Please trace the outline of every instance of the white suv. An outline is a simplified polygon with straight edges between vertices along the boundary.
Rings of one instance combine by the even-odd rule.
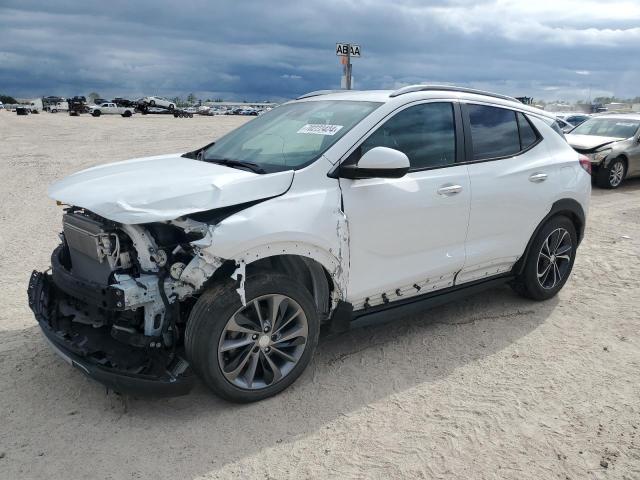
[[[117,391],[170,396],[187,392],[193,383],[192,369],[216,393],[231,401],[248,402],[271,396],[289,386],[307,366],[316,347],[321,326],[333,332],[376,320],[396,318],[410,308],[423,308],[508,281],[518,292],[536,301],[553,297],[567,282],[584,229],[591,184],[588,159],[580,157],[554,128],[554,118],[507,97],[462,88],[418,85],[394,91],[315,92],[281,106],[239,127],[214,143],[193,152],[139,159],[90,168],[53,184],[49,195],[64,205],[62,244],[53,252],[51,273],[33,272],[29,289],[30,307],[55,350],[83,372]]]
[[[159,107],[166,108],[170,110],[175,109],[176,105],[175,103],[163,97],[150,96],[142,98],[142,102],[152,107]]]

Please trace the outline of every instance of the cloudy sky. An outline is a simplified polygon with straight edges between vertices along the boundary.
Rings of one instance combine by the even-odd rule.
[[[450,83],[481,88],[512,95],[526,95],[548,100],[559,99],[578,100],[601,95],[640,96],[640,0],[539,0],[393,0],[280,0],[276,2],[265,0],[141,0],[77,1],[67,0],[0,0],[0,93],[21,97],[48,95],[68,96],[96,91],[105,97],[150,95],[181,96],[193,92],[200,97],[257,100],[290,98],[310,90],[339,87],[341,67],[335,53],[335,42],[360,43],[363,56],[353,62],[356,89],[391,88],[413,83]]]

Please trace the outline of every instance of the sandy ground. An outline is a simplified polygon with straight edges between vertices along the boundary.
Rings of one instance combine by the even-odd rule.
[[[188,150],[202,145],[245,120],[234,117],[179,119],[170,118],[70,117],[62,114],[21,117],[0,111],[0,283],[4,304],[0,317],[0,479],[287,478],[640,479],[640,181],[630,181],[617,191],[594,190],[587,232],[570,281],[557,298],[544,303],[525,301],[505,287],[383,326],[358,330],[321,342],[317,356],[297,383],[278,397],[243,407],[222,402],[199,385],[191,395],[175,399],[123,401],[60,360],[48,349],[26,304],[26,285],[32,268],[46,268],[60,228],[61,210],[45,195],[48,183],[85,166],[132,157]]]

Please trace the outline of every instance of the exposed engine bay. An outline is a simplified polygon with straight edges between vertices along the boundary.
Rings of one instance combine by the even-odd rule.
[[[185,217],[172,221],[139,225],[123,225],[103,218],[82,208],[70,207],[65,210],[61,243],[52,253],[51,274],[33,273],[29,294],[30,302],[40,323],[49,328],[49,341],[63,343],[63,347],[96,365],[123,373],[164,378],[171,384],[190,373],[181,345],[189,312],[195,301],[194,297],[224,261],[206,254],[198,245],[208,246],[209,225]],[[229,274],[237,267],[230,261]]]

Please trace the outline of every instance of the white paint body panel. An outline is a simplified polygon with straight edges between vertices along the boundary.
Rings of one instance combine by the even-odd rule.
[[[290,186],[294,175],[293,170],[264,175],[210,163],[184,158],[178,154],[142,158],[93,167],[71,175],[51,185],[48,196],[61,202],[86,208],[108,219],[125,224],[136,224],[172,220],[183,215],[271,197],[284,193]]]
[[[566,197],[576,199],[583,205],[587,204],[590,191],[590,178],[581,167],[578,160],[579,155],[573,150],[543,122],[535,118],[530,118],[545,139],[526,152],[509,158],[469,164],[468,168],[472,194],[470,218],[466,244],[467,259],[464,267],[457,277],[456,283],[460,284],[508,272],[522,255],[536,228],[549,212],[556,201]],[[531,181],[530,176],[545,174],[547,179],[537,182]],[[555,143],[555,136],[560,141]]]
[[[345,211],[349,219],[351,255],[348,300],[357,305],[362,304],[365,298],[372,297],[368,303],[374,305],[382,292],[386,292],[427,280],[432,284],[452,285],[455,273],[463,267],[465,259],[465,242],[470,202],[469,180],[466,166],[460,165],[447,168],[412,172],[399,179],[341,180]],[[437,190],[443,186],[453,184],[462,186],[462,192],[452,196],[438,195]]]

